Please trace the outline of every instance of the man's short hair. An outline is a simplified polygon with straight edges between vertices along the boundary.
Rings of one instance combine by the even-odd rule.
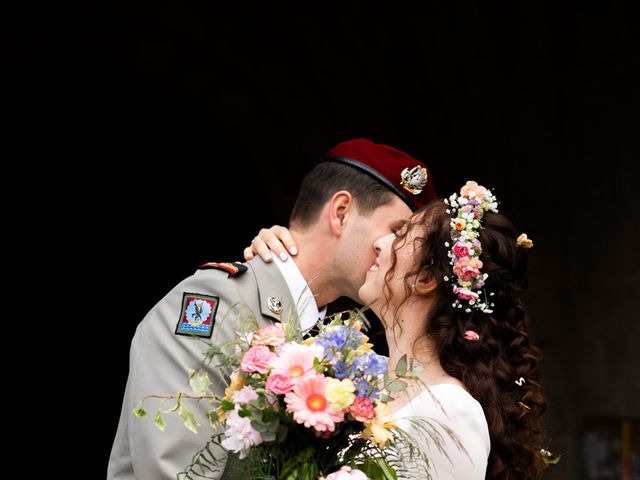
[[[318,163],[303,179],[298,196],[294,204],[290,218],[290,224],[302,229],[309,227],[316,221],[325,203],[338,191],[345,190],[351,194],[359,211],[362,215],[368,215],[376,209],[391,202],[395,194],[370,175],[345,164],[332,161]]]

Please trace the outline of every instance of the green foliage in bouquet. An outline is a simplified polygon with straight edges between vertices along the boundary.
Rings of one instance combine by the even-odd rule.
[[[237,338],[222,345],[208,344],[199,369],[189,371],[189,382],[194,394],[180,393],[174,396],[147,395],[136,408],[134,414],[145,417],[143,402],[151,397],[176,400],[171,408],[157,411],[153,421],[160,430],[166,429],[163,414],[178,414],[187,429],[195,432],[200,425],[185,400],[209,401],[208,419],[213,432],[207,444],[193,456],[192,463],[178,474],[178,479],[208,478],[225,468],[244,478],[271,480],[315,480],[345,466],[358,470],[373,480],[394,480],[411,469],[411,475],[429,479],[429,459],[415,444],[427,442],[445,454],[443,446],[447,434],[462,451],[462,446],[451,430],[432,419],[412,419],[412,436],[396,426],[387,403],[406,389],[408,381],[417,381],[412,364],[404,356],[396,366],[392,379],[388,372],[388,358],[376,354],[363,331],[369,326],[362,310],[343,312],[318,325],[318,334],[303,340],[297,315],[289,313],[281,324],[271,324],[259,327],[254,314],[247,308],[237,303],[234,307]],[[222,397],[211,392],[209,372],[213,368],[226,372],[230,381]]]

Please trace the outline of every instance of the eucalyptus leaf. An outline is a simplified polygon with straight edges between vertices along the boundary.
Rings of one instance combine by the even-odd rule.
[[[258,420],[252,420],[251,423],[252,428],[258,432],[263,433],[263,432],[267,432],[268,428],[266,424]]]
[[[275,440],[276,438],[276,434],[275,432],[265,431],[266,432],[261,432],[261,436],[264,442],[271,442]]]
[[[276,419],[266,423],[267,431],[272,432],[277,432],[279,425],[280,424],[279,419]]]
[[[384,402],[390,402],[394,400],[394,398],[389,395],[385,394],[386,393],[381,393],[380,396],[380,400]]]
[[[280,443],[284,442],[287,436],[289,429],[283,425],[281,424],[280,424],[278,429],[276,442]]]
[[[407,384],[403,381],[397,379],[390,382],[385,386],[388,391],[393,392],[399,392],[403,391],[407,388]]]
[[[407,374],[407,356],[405,353],[400,359],[397,364],[395,368],[395,375],[401,377]]]
[[[262,412],[262,418],[263,422],[268,423],[273,422],[273,421],[278,419],[278,412],[275,410],[271,409],[267,409]]]

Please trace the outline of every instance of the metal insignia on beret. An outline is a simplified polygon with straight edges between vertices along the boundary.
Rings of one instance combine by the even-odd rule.
[[[276,314],[281,314],[283,309],[282,303],[280,299],[272,296],[268,298],[267,302],[269,310]]]
[[[410,169],[406,168],[401,172],[401,184],[403,188],[415,195],[420,194],[427,183],[428,178],[427,169],[418,165]]]

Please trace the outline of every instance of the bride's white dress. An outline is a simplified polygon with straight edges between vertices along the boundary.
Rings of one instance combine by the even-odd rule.
[[[427,417],[438,421],[453,430],[466,451],[461,451],[447,434],[443,432],[444,448],[449,458],[443,454],[430,442],[419,445],[421,449],[429,458],[431,463],[430,472],[433,480],[484,480],[490,448],[490,440],[488,426],[481,406],[463,387],[452,384],[439,384],[430,387],[418,395],[394,414],[397,425],[409,433],[416,434],[408,419],[412,417]],[[407,478],[424,478],[416,473],[415,477],[411,476]]]

